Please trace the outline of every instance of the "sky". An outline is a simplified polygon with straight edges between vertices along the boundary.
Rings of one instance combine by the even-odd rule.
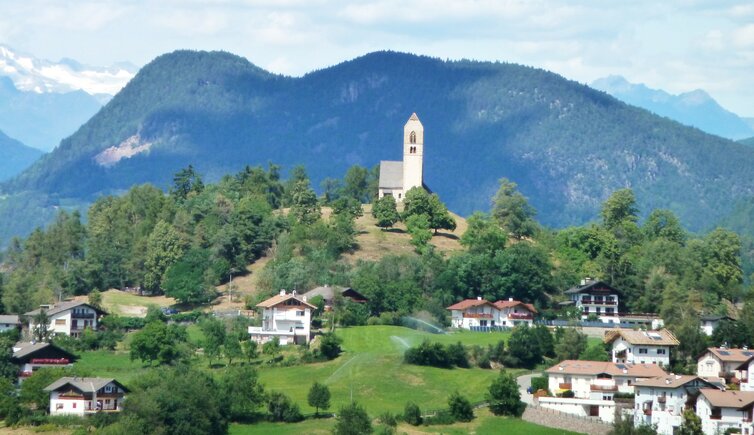
[[[0,0],[0,43],[49,61],[69,57],[82,63],[103,66],[126,60],[140,67],[162,53],[180,49],[224,50],[246,57],[250,62],[273,72],[297,76],[375,51],[386,49],[428,55],[444,59],[468,59],[511,62],[543,68],[584,83],[612,74],[622,75],[630,81],[676,93],[704,89],[724,107],[742,116],[754,117],[754,1],[653,1],[449,0],[369,0],[361,1],[293,0]]]

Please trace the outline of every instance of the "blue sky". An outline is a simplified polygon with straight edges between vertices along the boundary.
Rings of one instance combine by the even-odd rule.
[[[348,2],[321,0],[2,0],[0,19],[0,42],[38,57],[55,60],[66,56],[91,65],[107,65],[121,60],[143,65],[161,53],[181,48],[226,50],[245,57],[255,64],[275,72],[298,75],[377,50],[390,49],[453,59],[500,60],[544,68],[585,83],[610,74],[621,74],[631,81],[676,93],[703,88],[727,108],[740,115],[754,117],[754,1],[649,1],[613,2],[605,0],[584,1],[440,0],[371,0]]]

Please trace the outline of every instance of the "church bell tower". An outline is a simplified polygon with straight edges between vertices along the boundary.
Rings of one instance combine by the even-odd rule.
[[[403,190],[404,194],[414,187],[423,187],[423,160],[424,128],[415,112],[413,113],[407,122],[404,127],[404,144],[403,167]]]

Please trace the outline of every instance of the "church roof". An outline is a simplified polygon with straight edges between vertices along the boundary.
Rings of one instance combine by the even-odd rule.
[[[380,165],[379,188],[388,188],[403,189],[403,162],[399,161],[381,161]]]
[[[416,113],[414,112],[409,119],[409,120],[413,120],[418,121],[419,119]]]

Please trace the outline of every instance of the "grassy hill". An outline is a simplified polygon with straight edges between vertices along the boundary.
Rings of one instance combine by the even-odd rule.
[[[179,51],[160,56],[141,70],[133,80],[85,125],[32,167],[2,187],[4,193],[15,196],[29,191],[58,201],[85,202],[103,194],[118,193],[137,183],[149,182],[167,188],[175,172],[191,163],[210,181],[248,165],[276,162],[285,168],[304,163],[315,187],[326,177],[338,177],[354,164],[371,167],[383,160],[400,159],[403,125],[411,112],[417,112],[425,127],[425,182],[459,215],[487,209],[498,179],[504,176],[516,182],[537,210],[540,222],[554,227],[594,220],[600,205],[612,191],[630,185],[635,191],[643,214],[654,208],[671,208],[693,231],[708,228],[729,212],[737,200],[754,194],[754,148],[701,132],[621,102],[601,92],[546,71],[513,64],[469,61],[448,61],[394,52],[377,52],[296,78],[273,75],[230,53]],[[26,213],[27,232],[45,213]],[[0,238],[7,238],[10,232],[0,215]]]

